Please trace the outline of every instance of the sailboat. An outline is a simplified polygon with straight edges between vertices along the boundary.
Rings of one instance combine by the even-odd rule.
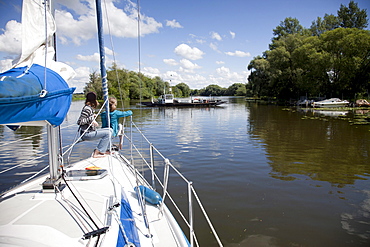
[[[1,74],[0,115],[0,124],[16,128],[24,125],[45,126],[48,133],[49,165],[49,173],[30,180],[0,195],[0,246],[104,246],[199,246],[200,242],[195,235],[194,205],[198,206],[213,234],[217,245],[223,246],[191,182],[184,177],[149,141],[131,119],[130,128],[125,136],[130,147],[125,153],[115,152],[102,158],[89,158],[73,164],[65,164],[65,152],[61,151],[59,139],[60,133],[60,125],[68,112],[74,88],[70,88],[66,82],[73,76],[73,69],[64,64],[53,61],[54,48],[48,43],[55,31],[54,19],[43,0],[23,0],[22,25],[29,31],[34,28],[35,33],[41,34],[37,42],[34,35],[31,40],[24,36],[22,40],[22,55],[13,68]],[[188,216],[183,214],[170,194],[168,187],[171,172],[171,178],[177,174],[186,184],[188,199]],[[96,0],[101,58],[104,58],[102,40],[102,28],[100,0]],[[107,91],[104,60],[101,60],[101,67],[105,97],[107,97]],[[155,173],[159,158],[163,169],[163,174],[159,175]],[[35,23],[35,14],[44,16],[36,20],[47,20],[47,24]],[[149,155],[140,152],[146,142],[150,151]],[[178,218],[169,210],[169,203],[173,209],[180,211]],[[183,220],[186,230],[180,227],[179,219]],[[139,170],[147,170],[150,175],[143,175]],[[142,142],[139,147],[135,142],[138,138]],[[142,165],[140,169],[136,166],[139,159]],[[15,93],[14,88],[22,89]],[[26,27],[27,22],[32,27]]]

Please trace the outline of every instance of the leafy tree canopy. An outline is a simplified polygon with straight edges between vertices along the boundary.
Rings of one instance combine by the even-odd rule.
[[[262,96],[277,97],[281,99],[298,98],[302,95],[314,96],[340,97],[353,98],[357,95],[368,94],[370,87],[370,31],[364,29],[367,25],[367,17],[366,10],[360,10],[355,2],[351,1],[348,7],[341,5],[337,16],[326,14],[323,19],[319,17],[314,21],[309,29],[305,29],[300,25],[298,20],[290,17],[285,19],[273,32],[274,36],[268,50],[264,52],[262,56],[257,56],[249,63],[248,68],[251,72],[247,86],[248,93],[258,97]]]

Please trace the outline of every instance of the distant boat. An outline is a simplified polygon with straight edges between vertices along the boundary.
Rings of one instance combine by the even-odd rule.
[[[157,106],[162,107],[177,107],[196,106],[217,106],[225,103],[228,101],[225,101],[211,97],[192,97],[189,99],[180,99],[174,98],[174,94],[164,94],[159,97],[156,101],[146,102],[141,102],[142,105],[153,107]]]
[[[329,99],[315,102],[311,105],[314,107],[326,108],[343,107],[348,106],[349,102],[350,101],[345,100],[341,100],[338,98],[331,98]]]
[[[370,107],[370,104],[367,100],[363,99],[358,99],[360,100],[356,100],[356,106],[361,107]]]

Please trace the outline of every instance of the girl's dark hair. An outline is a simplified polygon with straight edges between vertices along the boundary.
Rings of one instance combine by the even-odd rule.
[[[86,95],[86,99],[85,104],[89,103],[90,106],[94,108],[96,108],[98,106],[97,97],[95,93],[94,92],[90,92]]]

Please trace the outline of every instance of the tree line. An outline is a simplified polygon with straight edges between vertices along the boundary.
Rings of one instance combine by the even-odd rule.
[[[296,99],[300,96],[316,97],[321,96],[351,99],[368,95],[370,86],[370,30],[364,30],[368,24],[366,10],[359,9],[356,2],[351,1],[348,6],[341,5],[336,16],[327,14],[322,18],[318,17],[312,24],[310,28],[303,28],[297,19],[289,17],[284,20],[273,31],[274,36],[268,50],[261,55],[253,58],[248,67],[251,72],[248,78],[247,91],[252,95],[257,97],[266,96],[281,99]]]
[[[108,81],[109,95],[115,96],[116,98],[129,99],[144,100],[159,96],[166,93],[173,93],[175,97],[189,97],[190,95],[211,96],[246,96],[246,86],[242,83],[235,83],[227,88],[224,88],[213,84],[201,89],[192,89],[185,83],[180,83],[171,87],[169,82],[163,80],[158,76],[151,78],[146,76],[141,73],[118,68],[115,64],[107,70],[107,77]],[[97,71],[90,74],[89,82],[86,85],[84,89],[85,94],[91,91],[97,92],[98,99],[102,99],[102,94],[103,96],[101,77]]]

